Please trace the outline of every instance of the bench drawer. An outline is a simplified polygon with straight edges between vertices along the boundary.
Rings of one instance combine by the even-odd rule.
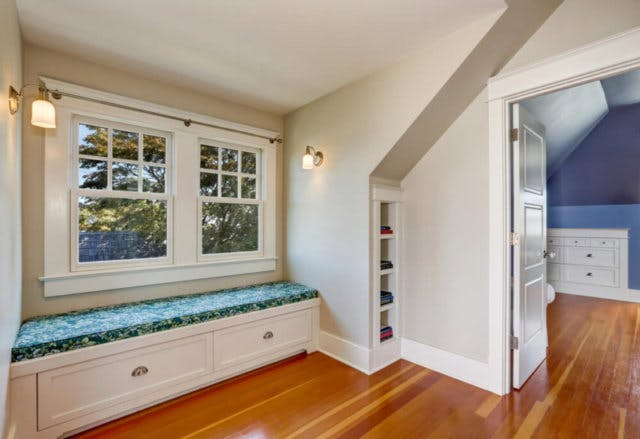
[[[137,398],[148,393],[162,391],[162,389],[212,372],[212,345],[210,333],[195,336],[134,350],[113,356],[49,370],[38,374],[38,420],[39,430],[82,416],[96,412],[113,405]]]
[[[264,356],[280,352],[285,352],[287,348],[301,345],[312,340],[312,314],[310,309],[258,321],[251,324],[232,327],[214,332],[214,369],[219,370],[250,362]]]

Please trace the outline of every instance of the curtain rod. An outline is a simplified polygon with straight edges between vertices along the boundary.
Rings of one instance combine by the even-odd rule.
[[[83,100],[114,107],[139,112],[182,122],[187,128],[193,124],[227,131],[251,136],[267,140],[271,143],[282,143],[283,139],[279,137],[271,137],[262,135],[239,129],[231,128],[209,123],[180,117],[153,111],[116,103],[74,94],[57,90],[53,90],[47,89],[53,98],[59,100],[62,96]]]

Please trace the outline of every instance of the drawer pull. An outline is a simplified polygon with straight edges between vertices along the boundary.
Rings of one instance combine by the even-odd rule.
[[[147,374],[149,370],[147,367],[143,366],[138,366],[132,371],[131,376],[136,377],[141,376]]]
[[[592,258],[593,256],[594,255],[590,253],[585,256],[588,258]]]
[[[592,277],[594,275],[590,272],[589,272],[585,275],[588,277]]]
[[[273,338],[274,335],[272,331],[268,331],[263,335],[263,339],[267,340]]]

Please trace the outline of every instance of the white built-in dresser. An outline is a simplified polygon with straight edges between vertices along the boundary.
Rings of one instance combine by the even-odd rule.
[[[552,257],[555,252],[555,257],[548,258],[548,281],[558,292],[612,299],[637,301],[637,296],[629,292],[628,285],[628,249],[629,229],[592,229],[570,228],[549,228],[547,232],[547,250]]]

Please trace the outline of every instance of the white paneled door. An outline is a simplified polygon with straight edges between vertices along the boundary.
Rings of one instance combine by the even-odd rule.
[[[522,106],[515,104],[512,111],[513,170],[513,230],[514,234],[513,247],[513,337],[513,386],[519,389],[546,358],[547,340],[546,313],[546,163],[545,151],[544,127],[535,121],[532,117]]]

